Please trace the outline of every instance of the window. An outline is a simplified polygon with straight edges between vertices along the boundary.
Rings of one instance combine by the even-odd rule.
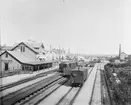
[[[6,72],[9,68],[8,67],[8,63],[5,63],[5,70]]]
[[[25,52],[25,47],[23,46],[21,46],[21,52]]]
[[[6,56],[7,59],[8,55],[7,52],[5,56]]]
[[[25,52],[25,47],[23,45],[23,52]]]
[[[21,47],[21,53],[22,51],[22,45]]]

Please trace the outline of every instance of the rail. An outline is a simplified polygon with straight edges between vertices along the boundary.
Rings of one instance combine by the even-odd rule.
[[[68,80],[66,78],[63,78],[59,79],[60,80],[54,82],[46,87],[39,90],[32,94],[28,96],[24,99],[19,102],[18,102],[14,105],[30,105],[28,104],[36,105],[37,104],[42,100],[48,96],[57,89],[61,86],[59,83],[63,83],[62,84],[66,82]]]
[[[0,87],[0,91],[3,91],[9,88],[12,88],[13,87],[24,83],[35,79],[38,78],[39,78],[46,75],[50,73],[52,73],[56,71],[58,71],[58,69],[56,69],[54,70],[49,71],[42,73],[41,73],[35,76],[24,79],[10,84]]]
[[[98,69],[98,67],[95,75],[95,79],[93,85],[93,87],[90,100],[89,105],[92,105],[93,98],[95,86],[97,75]]]
[[[68,91],[57,103],[56,105],[72,105],[77,96],[81,90],[83,86],[81,87],[73,87],[70,89]],[[90,75],[93,69],[93,67],[89,68],[91,69],[88,74],[88,77]],[[88,79],[87,77],[87,79],[86,82]]]
[[[61,77],[62,79],[61,75],[60,77],[58,73],[57,75],[50,77],[46,79],[40,81],[34,84],[28,86],[19,90],[9,94],[3,97],[1,97],[1,101],[0,104],[3,105],[11,105],[22,99],[27,96],[42,88],[47,86],[52,83],[60,79]]]

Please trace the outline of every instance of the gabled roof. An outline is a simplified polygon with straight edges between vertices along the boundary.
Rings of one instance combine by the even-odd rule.
[[[29,40],[26,42],[29,44],[34,48],[40,48],[40,47],[44,48],[44,46],[42,42],[38,42]]]
[[[24,63],[31,62],[31,59],[30,59],[23,54],[23,53],[16,51],[7,51],[3,52],[0,56],[1,56],[6,53],[7,53],[13,58],[20,63]]]
[[[46,51],[45,51],[43,43],[34,43],[30,42],[32,43],[28,42],[22,42],[18,44],[13,48],[10,50],[12,51],[21,44],[23,44],[24,45],[36,54],[41,53],[39,52],[46,53]],[[42,49],[34,49],[37,47],[38,48],[42,47]]]
[[[26,56],[24,55],[25,54],[17,51],[8,51],[8,53],[10,53],[12,55],[21,62],[24,63],[31,62],[32,60]]]
[[[123,54],[128,55],[124,52],[121,52],[121,54]]]
[[[7,53],[13,58],[17,61],[22,64],[33,65],[37,65],[47,63],[52,63],[52,61],[33,61],[27,57],[22,53],[17,51],[4,51],[0,56],[1,56],[6,53]]]
[[[20,45],[23,44],[24,45],[36,54],[39,52],[36,52],[34,48],[32,48],[29,44],[22,42],[18,44],[13,48],[10,50],[12,51]]]

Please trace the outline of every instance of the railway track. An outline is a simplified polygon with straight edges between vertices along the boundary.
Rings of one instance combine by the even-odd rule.
[[[67,80],[67,79],[57,75],[58,76],[53,76],[44,80],[39,82],[20,90],[10,94],[4,97],[2,97],[2,102],[0,104],[3,105],[37,105],[37,104],[48,96],[61,86],[61,84],[64,84]],[[81,88],[79,87],[72,87],[69,93],[68,93],[64,96],[62,101],[57,104],[58,105],[68,105],[72,104],[73,101],[79,92]],[[92,68],[89,73],[89,76],[90,74],[92,70]],[[64,101],[64,100],[68,100],[69,101]]]
[[[66,78],[62,78],[57,81],[51,84],[44,88],[41,88],[43,89],[36,91],[38,92],[32,93],[34,94],[27,97],[20,102],[19,102],[14,105],[37,105],[40,101],[44,99],[57,89],[68,80]]]
[[[59,75],[61,74],[56,74],[58,75],[55,75],[46,79],[40,81],[34,84],[28,86],[19,90],[9,94],[3,97],[1,97],[1,99],[0,104],[3,105],[12,105],[17,102],[21,100],[22,99],[23,99],[33,93],[34,93],[39,90],[48,86],[54,82],[60,80],[58,79],[64,78]]]
[[[82,88],[83,87],[72,87],[59,101],[56,105],[72,105],[75,99],[79,93]],[[93,67],[92,67],[88,74],[88,77],[90,75],[93,69]],[[87,77],[87,79],[86,82],[88,79]]]
[[[68,80],[65,78],[61,78],[61,79],[53,83],[48,86],[37,91],[33,93],[28,96],[23,98],[23,99],[18,102],[15,103],[15,105],[36,105],[47,97],[51,94],[56,90],[62,86],[63,85],[60,85],[63,84],[65,84]],[[63,100],[57,103],[57,105],[59,105],[63,103],[64,105],[68,105],[71,104],[79,92],[81,88],[79,87],[75,88],[77,87],[72,87],[69,92],[64,95],[62,99],[59,100]],[[65,100],[68,99],[68,103],[67,101],[63,101]],[[91,73],[92,69],[91,69],[89,74]],[[60,84],[59,85],[60,81],[62,83]]]
[[[62,97],[56,105],[72,105],[72,104],[76,97],[79,92],[80,92],[81,88],[79,87],[73,87],[65,94],[66,95]]]
[[[0,87],[0,91],[3,91],[9,88],[11,88],[15,86],[19,85],[32,80],[45,76],[48,74],[58,71],[58,69],[53,70],[49,71],[48,71],[37,75],[32,77],[27,78],[13,83]]]

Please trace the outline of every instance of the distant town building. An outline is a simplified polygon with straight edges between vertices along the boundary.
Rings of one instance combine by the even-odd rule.
[[[119,44],[119,59],[121,60],[125,60],[128,56],[125,52],[121,52],[121,44]]]
[[[0,46],[0,54],[4,52],[5,51],[10,51],[13,47],[14,46],[10,46],[2,45],[4,46]]]
[[[128,60],[130,60],[131,62],[131,55],[128,55]]]
[[[122,52],[120,54],[120,60],[125,60],[128,56],[126,53]]]

